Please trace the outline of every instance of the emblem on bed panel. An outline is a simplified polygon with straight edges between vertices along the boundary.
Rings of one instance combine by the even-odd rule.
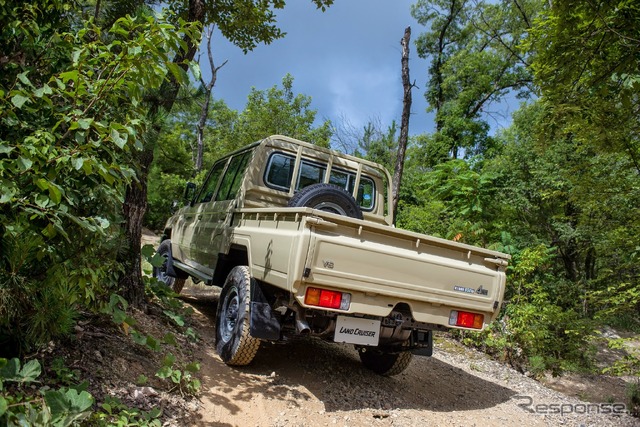
[[[482,284],[480,287],[476,289],[475,293],[477,294],[484,295],[484,296],[488,295],[488,290],[483,288]]]
[[[455,286],[453,287],[454,291],[462,292],[472,294],[477,294],[481,295],[486,296],[488,295],[488,291],[489,290],[485,289],[482,285],[476,289],[468,287],[462,286]]]

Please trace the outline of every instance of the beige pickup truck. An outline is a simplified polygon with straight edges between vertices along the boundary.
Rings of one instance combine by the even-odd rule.
[[[495,318],[502,303],[505,287],[505,271],[509,258],[506,254],[395,228],[390,210],[390,174],[378,164],[283,136],[271,136],[228,155],[214,164],[200,189],[189,183],[185,192],[185,205],[168,220],[158,252],[167,260],[153,275],[179,293],[187,277],[222,288],[217,310],[216,333],[216,350],[224,362],[230,365],[245,365],[251,362],[263,341],[285,341],[296,336],[312,336],[334,342],[354,344],[364,366],[382,375],[396,375],[406,368],[414,354],[431,356],[433,331],[455,328],[479,331]]]

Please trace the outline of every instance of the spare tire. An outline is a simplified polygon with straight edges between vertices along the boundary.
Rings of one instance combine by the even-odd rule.
[[[290,200],[288,204],[289,207],[307,207],[359,219],[363,219],[362,211],[351,194],[344,189],[332,184],[318,183],[306,187],[295,194]]]

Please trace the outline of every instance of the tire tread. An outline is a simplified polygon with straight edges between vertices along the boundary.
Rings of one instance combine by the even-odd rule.
[[[237,286],[245,286],[244,303],[244,312],[242,315],[243,321],[241,326],[242,330],[232,355],[228,360],[223,360],[227,365],[238,366],[244,366],[250,364],[256,355],[260,345],[260,340],[251,336],[250,333],[250,291],[251,277],[248,267],[244,266],[240,266],[233,269],[241,268],[244,279],[242,284],[238,283]],[[219,304],[223,303],[220,300]]]

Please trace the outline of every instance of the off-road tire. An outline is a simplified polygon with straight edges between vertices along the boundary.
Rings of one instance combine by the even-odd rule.
[[[409,365],[412,359],[413,354],[409,351],[391,352],[374,348],[363,347],[358,352],[362,363],[366,368],[378,374],[386,376],[391,376],[399,374],[405,370]]]
[[[306,187],[295,194],[288,203],[288,207],[308,207],[341,215],[359,219],[363,219],[362,211],[355,200],[349,192],[342,188],[332,184],[318,183]]]
[[[249,364],[255,356],[260,345],[260,340],[250,335],[250,300],[252,280],[248,266],[238,266],[233,268],[227,277],[223,286],[218,304],[216,319],[216,329],[215,344],[217,353],[227,365],[243,366]]]
[[[186,281],[186,277],[179,277],[175,278],[168,275],[167,272],[167,265],[168,259],[171,249],[171,244],[170,240],[164,240],[159,246],[156,253],[162,256],[165,260],[161,267],[153,267],[153,277],[170,288],[171,288],[174,293],[179,294],[182,290]]]

